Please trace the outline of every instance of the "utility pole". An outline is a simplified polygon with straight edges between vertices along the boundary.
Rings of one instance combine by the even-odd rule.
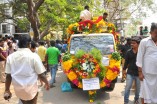
[[[119,14],[120,16],[120,25],[121,27],[120,31],[123,37],[124,35],[123,27],[122,18],[122,9],[121,0],[119,0],[119,4],[120,10]]]

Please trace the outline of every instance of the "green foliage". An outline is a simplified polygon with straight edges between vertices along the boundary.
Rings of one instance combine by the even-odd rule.
[[[6,18],[4,14],[5,10],[4,9],[6,5],[2,4],[0,4],[0,23],[4,21],[7,17]]]
[[[89,99],[95,100],[96,98],[96,93],[95,93],[91,95],[89,95]]]
[[[86,52],[83,50],[78,50],[76,54],[75,55],[76,58],[81,58]]]
[[[46,1],[42,4],[37,12],[38,12],[39,19],[40,21],[40,27],[39,25],[40,34],[46,28],[50,20],[52,20],[52,23],[50,29],[51,30],[59,31],[64,29],[63,28],[68,26],[69,24],[74,23],[79,21],[79,17],[80,13],[84,8],[85,5],[89,5],[90,7],[90,11],[92,12],[93,16],[98,16],[102,15],[103,12],[107,10],[109,10],[109,16],[108,19],[110,19],[109,17],[119,17],[117,14],[119,14],[120,11],[116,11],[119,10],[119,6],[116,8],[113,0],[68,0],[44,0]],[[139,18],[145,16],[146,16],[147,13],[145,11],[148,7],[151,11],[155,11],[157,9],[154,9],[156,6],[153,1],[154,0],[121,0],[121,2],[118,0],[116,1],[117,5],[119,2],[121,3],[122,11],[121,10],[122,18],[124,18],[129,19],[134,12],[132,11],[137,11],[134,15]],[[4,5],[1,4],[0,7],[0,21],[2,22],[4,19],[9,18],[13,18],[13,19],[16,25],[18,23],[24,30],[26,29],[23,24],[25,23],[27,24],[26,20],[25,19],[19,20],[21,19],[17,19],[17,17],[28,17],[28,7],[25,1],[26,0],[11,0],[9,4],[7,4],[8,6],[13,8],[13,15],[12,17],[8,17],[4,15],[4,9],[6,6],[6,4]],[[115,7],[115,9],[116,13],[112,13],[116,16],[112,16],[111,9],[113,12]],[[36,3],[40,0],[31,0],[35,3]],[[136,10],[136,7],[140,6],[138,5],[141,4],[139,9]],[[104,6],[102,6],[102,4],[107,4]],[[86,29],[87,31],[89,30],[87,29]],[[94,28],[96,27],[91,27]]]
[[[77,26],[75,26],[71,29],[75,32],[73,33],[77,33],[78,31],[77,30]]]
[[[17,20],[17,25],[21,30],[25,31],[29,31],[30,25],[29,21],[25,18],[22,18]]]
[[[65,53],[63,57],[62,56],[63,62],[68,61],[71,57],[72,56],[68,53]]]
[[[153,8],[154,8],[153,4],[154,6],[154,1],[152,0],[131,0],[127,1],[125,0],[121,0],[121,6],[123,10],[122,15],[124,17],[129,17],[130,18],[133,14],[135,19],[135,16],[138,17],[137,20],[140,16],[141,19],[141,17],[145,17],[147,15],[145,11],[146,8],[152,10],[150,11],[154,11]]]
[[[99,79],[101,82],[103,80],[104,76],[106,76],[105,72],[106,74],[106,68],[101,64],[99,64],[100,66],[101,71],[102,72],[98,73]]]
[[[87,26],[84,27],[83,25],[82,30],[83,32],[88,33],[90,32],[89,27]]]
[[[93,48],[90,53],[98,62],[101,62],[102,56],[100,50],[99,50],[95,48]]]
[[[97,27],[96,24],[93,24],[92,27],[91,31],[92,30],[90,33],[96,33],[97,30],[98,32],[100,28]]]
[[[111,58],[118,61],[122,59],[121,58],[120,53],[116,52],[112,53],[112,54]]]

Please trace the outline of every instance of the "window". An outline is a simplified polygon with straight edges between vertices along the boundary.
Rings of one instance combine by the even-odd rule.
[[[79,49],[80,51],[80,49],[85,51],[88,52],[92,49],[95,48],[100,50],[103,55],[112,54],[110,53],[114,52],[114,40],[113,36],[109,35],[99,36],[99,35],[97,36],[85,36],[73,37],[71,40],[70,49],[71,53],[76,53]]]
[[[2,25],[2,33],[7,33],[7,29],[6,25]]]
[[[5,15],[7,16],[11,16],[11,12],[10,9],[5,9]]]
[[[2,24],[2,33],[10,33],[10,25],[8,24]]]

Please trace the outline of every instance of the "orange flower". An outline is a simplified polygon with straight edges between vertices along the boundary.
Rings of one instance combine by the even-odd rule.
[[[80,81],[78,87],[81,88],[83,88],[83,86],[81,82]]]
[[[74,25],[72,24],[69,25],[69,30],[73,30],[72,29]]]
[[[100,84],[100,88],[102,88],[106,86],[106,84],[103,80]]]
[[[73,71],[69,71],[71,72],[68,74],[68,77],[71,81],[77,78],[76,72],[75,74]]]
[[[92,95],[96,93],[96,91],[94,90],[90,91],[88,91],[89,95]]]
[[[117,74],[115,74],[110,70],[108,70],[106,74],[106,77],[107,79],[112,81],[113,80],[117,77]]]

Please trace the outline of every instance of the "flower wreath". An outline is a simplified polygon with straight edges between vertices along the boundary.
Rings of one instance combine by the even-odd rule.
[[[114,52],[110,57],[109,55],[109,66],[104,66],[101,62],[102,57],[100,51],[96,49],[93,49],[90,53],[86,53],[82,50],[78,51],[73,58],[70,54],[65,54],[63,57],[63,65],[62,63],[64,73],[65,73],[70,81],[78,87],[81,88],[83,88],[82,81],[82,79],[93,78],[98,77],[100,81],[100,88],[107,86],[109,87],[112,80],[114,80],[118,75],[120,71],[120,56],[118,52]],[[90,99],[89,101],[92,102],[94,101],[94,97],[96,93],[96,91],[89,91],[89,95]]]
[[[68,35],[68,36],[70,40],[70,36],[73,34],[76,34],[84,32],[88,34],[89,33],[101,33],[103,32],[108,33],[112,33],[115,39],[116,43],[119,42],[119,38],[120,34],[119,35],[116,31],[115,33],[116,29],[116,28],[114,24],[113,23],[104,21],[102,16],[98,16],[100,17],[93,17],[93,20],[86,20],[82,22],[74,23],[69,25],[66,31]]]

